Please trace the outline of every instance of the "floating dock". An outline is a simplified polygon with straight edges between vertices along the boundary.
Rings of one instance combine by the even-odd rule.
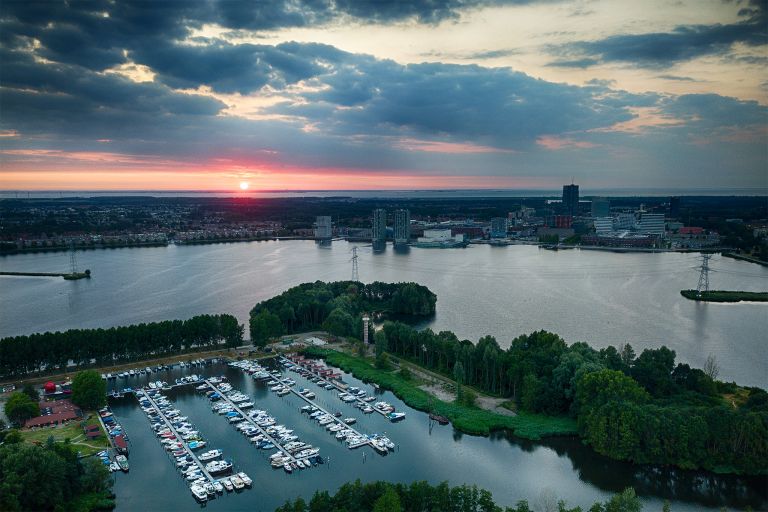
[[[198,457],[189,447],[187,443],[183,441],[182,437],[168,419],[152,397],[144,389],[144,395],[155,409],[166,425],[173,433],[183,446],[183,448],[192,458],[195,464],[199,467],[209,483],[213,483],[216,479],[207,471],[204,464],[200,461]]]
[[[347,392],[345,387],[343,387],[338,383],[328,379],[312,369],[305,366],[300,362],[293,361],[281,355],[280,362],[285,362],[293,365],[297,365],[301,367],[323,382],[331,385],[338,391],[343,392]],[[387,412],[382,411],[370,403],[356,396],[352,395],[358,403],[367,406],[369,406],[376,412],[387,418]]]
[[[291,462],[295,462],[300,459],[292,454],[286,449],[263,428],[259,425],[235,403],[229,399],[229,397],[214,384],[209,381],[206,378],[204,381],[211,389],[219,394],[223,400],[227,402],[231,406],[240,414],[243,419],[257,429],[263,435],[288,458]]]

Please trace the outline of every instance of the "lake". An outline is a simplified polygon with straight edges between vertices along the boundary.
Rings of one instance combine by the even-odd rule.
[[[495,335],[504,348],[516,335],[542,329],[558,333],[570,343],[584,340],[596,347],[630,342],[637,352],[664,344],[676,351],[679,360],[701,367],[709,354],[715,354],[721,369],[720,378],[768,388],[765,335],[768,330],[768,304],[732,304],[698,303],[683,298],[678,291],[697,285],[699,255],[671,253],[619,253],[575,250],[549,251],[530,246],[474,246],[455,250],[419,249],[374,253],[364,244],[358,244],[360,278],[364,281],[415,281],[430,287],[438,296],[436,315],[422,326],[454,332],[473,341],[486,334]],[[535,504],[546,487],[570,504],[587,506],[629,486],[635,487],[650,510],[659,510],[664,499],[670,499],[676,512],[719,506],[765,508],[767,504],[765,480],[629,465],[600,457],[575,439],[554,439],[535,444],[498,434],[487,438],[462,435],[448,426],[429,429],[426,415],[410,409],[387,392],[383,398],[409,414],[404,422],[392,425],[383,418],[355,415],[366,432],[386,431],[400,448],[385,458],[366,450],[349,451],[300,413],[298,397],[279,398],[232,368],[205,368],[208,375],[226,373],[235,385],[321,450],[331,463],[293,475],[271,469],[263,452],[255,449],[222,418],[211,413],[208,402],[189,388],[173,390],[169,395],[214,446],[220,448],[254,479],[254,489],[216,499],[206,507],[222,510],[268,510],[300,495],[308,499],[316,488],[333,490],[350,479],[441,482],[476,484],[492,491],[497,502],[508,506],[523,498]],[[304,281],[350,279],[352,243],[335,242],[328,249],[308,240],[77,251],[79,269],[92,269],[93,279],[67,282],[60,278],[0,277],[0,337],[79,327],[100,327],[187,317],[203,313],[232,313],[246,324],[251,306]],[[132,441],[130,474],[115,476],[119,510],[189,510],[198,508],[185,484],[159,446],[134,398],[127,397],[112,404]],[[712,261],[711,288],[762,291],[768,290],[768,268],[715,255]],[[0,271],[66,271],[70,256],[63,252],[0,256]],[[319,391],[320,402],[346,412],[345,407],[331,392]],[[156,378],[172,381],[181,374],[178,369]]]
[[[396,253],[391,246],[379,254],[362,244],[358,248],[361,281],[415,281],[432,289],[438,296],[436,315],[421,326],[456,332],[459,337],[475,341],[486,334],[495,336],[503,348],[517,335],[543,329],[558,333],[568,342],[585,341],[595,347],[631,343],[636,352],[665,345],[676,351],[678,360],[701,368],[710,353],[718,359],[721,379],[768,388],[768,360],[765,356],[768,303],[698,303],[681,297],[679,290],[697,287],[699,258],[697,253],[620,253],[580,250],[550,251],[531,246],[492,247],[478,244],[464,249],[412,249]],[[335,241],[329,249],[308,241],[271,241],[263,242],[76,251],[79,268],[93,271],[91,280],[65,281],[60,278],[0,277],[0,337],[71,328],[101,327],[188,317],[204,313],[232,313],[246,325],[251,306],[304,281],[351,279],[351,243]],[[715,255],[712,260],[711,289],[768,291],[768,268]],[[60,272],[69,269],[69,256],[66,252],[25,254],[0,257],[0,271]]]

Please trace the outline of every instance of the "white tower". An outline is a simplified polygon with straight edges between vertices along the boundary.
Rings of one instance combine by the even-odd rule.
[[[363,342],[367,345],[369,342],[369,325],[370,317],[366,314],[364,314],[362,318],[363,324]]]

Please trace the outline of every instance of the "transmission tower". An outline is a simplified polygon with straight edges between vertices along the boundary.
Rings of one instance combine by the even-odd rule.
[[[70,243],[69,254],[70,252],[70,267],[72,275],[77,274],[77,262],[75,248],[74,240],[71,240]]]
[[[697,296],[701,298],[702,290],[707,293],[709,290],[709,270],[710,272],[709,261],[713,255],[709,254],[701,254],[702,262],[700,268],[700,274],[697,289]]]
[[[353,254],[351,259],[352,265],[352,281],[359,282],[359,274],[358,259],[357,248],[356,246],[351,249]]]

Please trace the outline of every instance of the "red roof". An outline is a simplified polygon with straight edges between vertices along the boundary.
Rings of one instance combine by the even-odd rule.
[[[681,227],[678,231],[679,234],[699,235],[704,233],[704,229],[700,227]]]

